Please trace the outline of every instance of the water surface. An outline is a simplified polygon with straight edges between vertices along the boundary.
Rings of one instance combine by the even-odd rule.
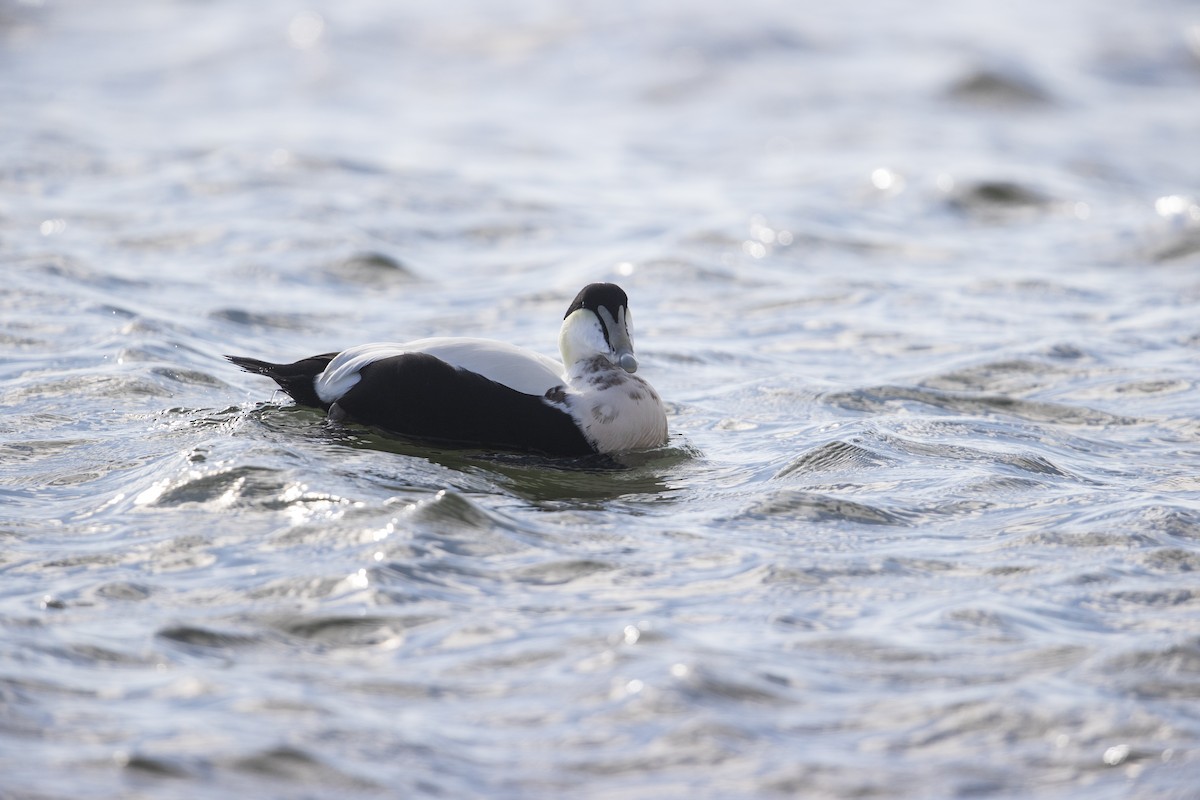
[[[952,797],[1189,798],[1200,784],[1200,386],[1200,160],[1200,19],[1191,3],[1162,1],[1100,10],[1090,3],[813,3],[491,4],[461,0],[413,9],[372,1],[271,3],[11,3],[0,9],[0,407],[0,795],[7,797]],[[630,293],[642,371],[669,403],[671,444],[616,464],[433,449],[326,422],[221,359],[226,352],[283,360],[368,341],[471,333],[552,353],[561,313],[583,283],[616,280]]]

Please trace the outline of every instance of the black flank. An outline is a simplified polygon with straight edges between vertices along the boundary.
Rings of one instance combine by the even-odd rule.
[[[337,401],[337,407],[354,421],[408,437],[444,444],[534,452],[552,456],[578,456],[596,453],[569,414],[552,406],[544,397],[522,393],[470,371],[459,369],[425,353],[409,353],[376,360],[361,370],[361,380]]]

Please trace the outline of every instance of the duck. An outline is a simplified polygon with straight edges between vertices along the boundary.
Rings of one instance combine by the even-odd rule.
[[[402,343],[374,342],[287,363],[273,363],[249,357],[226,355],[227,360],[248,372],[269,377],[299,405],[322,409],[333,422],[353,422],[403,437],[439,445],[522,452],[557,457],[608,455],[660,447],[669,440],[665,409],[657,392],[637,371],[631,315],[625,291],[612,282],[585,285],[566,310],[558,337],[561,364],[542,354],[501,341],[463,337],[433,337]]]

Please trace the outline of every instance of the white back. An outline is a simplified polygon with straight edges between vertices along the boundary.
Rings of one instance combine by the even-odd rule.
[[[359,382],[361,369],[374,362],[392,356],[418,352],[429,354],[453,366],[474,372],[520,392],[540,396],[550,389],[564,383],[563,368],[553,360],[538,353],[503,342],[484,339],[457,337],[435,337],[404,343],[371,343],[353,347],[339,353],[315,382],[316,391],[322,402],[333,403]]]

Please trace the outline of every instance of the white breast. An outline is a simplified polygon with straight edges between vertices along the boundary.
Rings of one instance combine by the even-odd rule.
[[[436,337],[401,343],[371,343],[350,348],[338,354],[315,382],[316,391],[322,402],[333,403],[359,382],[361,369],[376,361],[407,353],[426,353],[456,367],[474,372],[520,392],[539,396],[564,382],[562,367],[550,358],[529,350],[502,342],[483,339],[451,337]]]
[[[613,453],[653,448],[665,444],[668,437],[667,419],[660,398],[650,385],[638,377],[614,370],[606,376],[612,383],[574,376],[564,405],[587,437],[600,453]]]

